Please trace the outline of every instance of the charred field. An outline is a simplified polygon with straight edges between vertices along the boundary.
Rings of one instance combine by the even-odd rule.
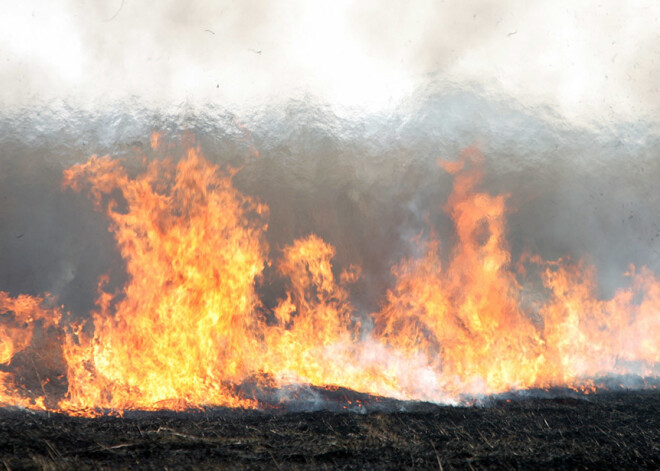
[[[336,401],[330,409],[309,411],[301,404],[269,412],[217,408],[187,412],[127,412],[123,417],[107,416],[83,418],[59,414],[11,409],[0,409],[0,462],[6,469],[405,469],[657,469],[660,465],[660,395],[657,390],[645,391],[616,391],[587,395],[567,391],[541,394],[522,393],[495,397],[475,405],[456,407],[382,399],[346,391],[335,391],[333,399],[345,399],[344,405]]]

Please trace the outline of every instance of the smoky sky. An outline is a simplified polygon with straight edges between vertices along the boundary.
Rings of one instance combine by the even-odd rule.
[[[39,100],[63,99],[78,108],[93,109],[134,98],[155,107],[202,106],[210,103],[245,114],[268,103],[281,103],[310,95],[348,114],[396,109],[430,81],[478,88],[500,99],[512,98],[528,106],[548,107],[573,124],[590,124],[611,121],[657,120],[660,109],[660,95],[657,78],[660,72],[660,4],[652,0],[562,1],[429,0],[411,3],[397,0],[312,2],[294,0],[271,2],[263,0],[231,1],[165,1],[147,3],[130,0],[91,2],[79,0],[30,0],[0,3],[0,101],[5,108],[30,105]]]
[[[32,0],[0,3],[0,290],[28,294],[53,293],[70,311],[83,316],[93,308],[97,276],[110,271],[116,283],[123,283],[123,264],[104,219],[84,196],[61,190],[61,171],[94,155],[110,154],[136,170],[154,130],[175,143],[187,132],[195,136],[207,158],[217,164],[243,167],[234,180],[237,188],[270,206],[268,241],[272,260],[293,240],[314,232],[335,246],[337,271],[353,263],[363,266],[363,277],[353,288],[353,301],[363,313],[377,309],[392,281],[391,268],[404,257],[418,254],[411,239],[432,229],[440,235],[449,257],[454,229],[443,209],[453,179],[436,166],[437,158],[455,159],[465,147],[476,145],[487,156],[483,191],[508,195],[509,238],[514,259],[527,248],[549,259],[567,255],[585,257],[599,269],[601,294],[608,296],[625,281],[622,275],[631,263],[660,271],[660,194],[656,183],[660,177],[659,4],[653,1],[570,2],[467,1],[385,2],[224,1],[102,2]],[[267,270],[261,290],[267,305],[283,294],[282,283]]]
[[[419,254],[412,238],[435,231],[441,238],[446,257],[450,255],[454,236],[452,223],[442,209],[452,188],[452,177],[437,166],[437,158],[453,160],[468,146],[477,145],[486,156],[485,177],[480,189],[493,194],[507,194],[509,239],[514,261],[527,248],[550,260],[566,255],[592,262],[598,268],[600,293],[606,298],[624,283],[629,263],[660,271],[660,191],[656,188],[660,169],[660,136],[653,126],[640,122],[609,123],[600,128],[567,126],[560,116],[525,107],[513,100],[496,100],[479,90],[441,85],[423,87],[395,110],[352,118],[337,115],[327,103],[306,99],[261,108],[251,114],[239,116],[228,109],[210,105],[200,108],[163,111],[126,102],[102,110],[84,111],[58,103],[6,113],[0,118],[0,289],[15,295],[51,292],[72,313],[85,316],[93,307],[98,276],[109,272],[117,284],[124,282],[123,264],[103,214],[98,213],[84,195],[61,190],[61,171],[96,154],[122,158],[126,166],[137,171],[143,154],[149,154],[149,135],[155,130],[163,132],[164,138],[176,144],[192,133],[207,159],[222,166],[242,167],[233,180],[240,191],[257,198],[271,208],[267,238],[273,260],[297,238],[315,233],[336,247],[335,271],[358,263],[364,275],[352,288],[353,302],[363,314],[378,309],[387,289],[392,287],[391,267],[405,257]],[[259,290],[267,307],[284,295],[284,283],[267,270]]]

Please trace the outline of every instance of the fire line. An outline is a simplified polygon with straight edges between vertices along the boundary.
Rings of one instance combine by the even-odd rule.
[[[103,212],[126,266],[127,282],[118,290],[110,290],[107,276],[99,280],[96,307],[85,321],[72,321],[64,306],[54,307],[46,298],[0,292],[0,405],[59,411],[74,415],[94,415],[104,411],[181,409],[210,406],[253,408],[263,407],[256,390],[298,384],[344,388],[399,399],[454,403],[466,396],[498,393],[515,389],[566,387],[589,391],[600,377],[629,374],[657,378],[660,361],[660,281],[648,268],[629,267],[629,284],[607,300],[598,299],[596,268],[567,257],[548,261],[530,253],[513,262],[507,241],[507,196],[479,192],[485,158],[477,148],[466,148],[457,161],[438,161],[440,168],[453,175],[453,190],[444,207],[452,222],[458,241],[443,264],[441,241],[433,232],[417,239],[422,257],[402,259],[392,270],[396,280],[377,311],[369,316],[374,328],[362,325],[351,300],[351,284],[360,277],[360,266],[351,266],[338,273],[332,262],[336,249],[314,233],[292,242],[274,262],[267,257],[268,205],[238,191],[231,182],[237,170],[219,168],[206,160],[199,148],[192,148],[180,159],[151,160],[135,177],[126,171],[119,160],[95,156],[64,171],[62,189],[86,194],[99,212]],[[21,354],[26,355],[36,332],[56,340],[65,366],[66,393],[58,397],[47,394],[45,386],[54,378],[42,377],[38,388],[24,386],[12,371]],[[266,309],[255,288],[271,263],[286,283],[287,293],[272,309]],[[543,298],[530,307],[521,301],[526,284],[536,285]],[[160,146],[158,134],[153,136],[152,147]]]

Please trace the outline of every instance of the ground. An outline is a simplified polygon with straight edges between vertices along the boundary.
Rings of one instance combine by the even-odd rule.
[[[538,469],[660,469],[660,390],[649,391],[601,393],[594,395],[563,394],[557,397],[516,395],[489,400],[476,406],[458,407],[389,402],[357,408],[364,412],[328,411],[284,411],[266,412],[217,409],[186,413],[164,412],[130,412],[123,417],[77,418],[64,415],[0,409],[0,464],[6,469],[300,469]]]

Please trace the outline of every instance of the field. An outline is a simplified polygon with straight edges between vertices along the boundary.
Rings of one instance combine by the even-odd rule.
[[[364,396],[342,396],[351,402],[335,402],[334,410],[304,411],[304,404],[270,412],[217,409],[189,412],[130,412],[121,417],[107,416],[91,419],[7,409],[0,410],[0,464],[6,469],[405,469],[660,469],[660,391],[622,391],[586,395],[565,393],[557,396],[521,394],[495,398],[478,405],[457,407],[392,401]],[[353,411],[341,411],[346,406]]]

